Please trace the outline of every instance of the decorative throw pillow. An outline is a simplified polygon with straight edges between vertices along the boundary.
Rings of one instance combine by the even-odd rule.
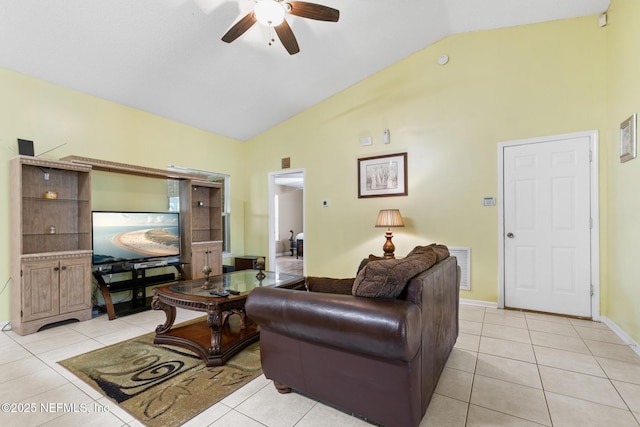
[[[436,253],[430,250],[429,252],[400,259],[385,259],[374,262],[369,262],[358,274],[353,284],[352,293],[355,296],[375,298],[397,298],[402,292],[409,280],[421,272],[429,268],[436,263]]]
[[[425,253],[430,251],[434,251],[437,257],[437,262],[438,262],[448,257],[450,254],[447,246],[434,243],[427,246],[416,246],[412,251],[407,254],[407,257],[418,254]]]
[[[357,273],[360,272],[365,265],[372,261],[384,260],[386,258],[382,257],[376,256],[372,254],[371,253],[368,257],[368,258],[363,259],[359,265],[357,271]]]

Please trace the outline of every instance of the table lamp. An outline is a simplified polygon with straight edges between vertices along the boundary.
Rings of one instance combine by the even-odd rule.
[[[387,227],[387,231],[385,235],[386,241],[383,246],[384,258],[394,258],[395,247],[392,241],[393,236],[390,227],[404,227],[403,219],[398,209],[384,209],[380,210],[376,222],[375,227]]]

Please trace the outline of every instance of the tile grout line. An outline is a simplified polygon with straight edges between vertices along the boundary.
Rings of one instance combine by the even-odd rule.
[[[637,420],[627,401],[623,397],[613,383],[611,379],[602,366],[600,362],[587,344],[585,339],[576,328],[576,325],[571,322],[567,323],[571,325],[571,329],[577,336],[583,344],[588,350],[590,355],[604,374],[609,384],[613,387],[617,394],[624,403],[627,410],[632,416],[637,422]],[[547,398],[547,394],[548,390],[546,390],[540,371],[540,366],[547,366],[545,365],[539,365],[538,356],[533,348],[533,341],[531,338],[531,331],[526,314],[524,317],[529,337],[531,342],[529,345],[531,345],[538,374],[541,384],[549,419],[553,426],[553,421]],[[623,409],[617,407],[598,402],[594,402],[587,400],[567,395],[558,392],[557,394],[574,399],[618,409]],[[483,353],[478,348],[475,366],[472,381],[471,392],[473,392],[473,385],[477,374],[478,356]],[[573,371],[561,368],[554,368],[557,369],[562,369],[568,372],[604,379],[602,377],[582,372]],[[483,318],[481,331],[480,334],[480,340],[483,337],[486,311],[481,318]],[[470,397],[468,404],[465,425],[468,420],[471,404],[471,399]],[[565,351],[571,353],[576,353],[569,350],[552,347],[542,346],[556,350]],[[546,332],[553,335],[565,336],[564,335],[551,332]],[[495,338],[505,341],[512,341],[504,338]],[[623,360],[611,359],[621,362],[630,363]],[[607,343],[607,341],[591,340],[592,341]],[[609,357],[599,356],[604,359],[610,359]],[[496,409],[486,408],[494,411]],[[511,414],[507,414],[505,415],[515,416]],[[500,358],[505,356],[496,356]],[[511,359],[515,361],[519,359]],[[541,318],[540,321],[544,321]]]
[[[529,320],[525,313],[524,319],[527,326],[528,335],[531,342],[531,349],[533,353],[534,361],[535,359],[536,368],[542,389],[542,394],[544,399],[545,405],[551,426],[553,426],[553,419],[549,405],[547,394],[545,388],[545,384],[543,380],[542,375],[540,371],[540,364],[538,359],[538,355],[536,353],[533,342],[533,338],[531,335],[531,330],[529,326]]]

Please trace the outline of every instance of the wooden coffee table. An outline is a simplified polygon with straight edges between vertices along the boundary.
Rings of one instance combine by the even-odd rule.
[[[259,338],[258,326],[247,317],[244,309],[247,296],[255,287],[270,286],[299,289],[304,287],[304,278],[301,276],[264,271],[265,278],[259,281],[256,276],[258,270],[242,270],[209,277],[209,289],[203,289],[205,279],[181,282],[155,288],[151,307],[156,310],[163,310],[166,314],[166,322],[156,328],[154,343],[179,346],[193,351],[201,357],[207,366],[221,366],[232,356]],[[172,328],[176,317],[176,308],[206,312],[207,316],[206,320],[188,323],[182,326]],[[226,297],[216,297],[210,292],[237,291],[237,295],[230,294]],[[233,315],[239,316],[239,322],[230,322],[229,318]]]

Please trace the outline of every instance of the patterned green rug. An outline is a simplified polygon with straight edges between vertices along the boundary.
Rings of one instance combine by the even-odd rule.
[[[236,355],[223,366],[217,367],[206,367],[201,359],[194,354],[179,347],[153,344],[155,333],[150,333],[142,336],[68,359],[59,363],[95,389],[109,398],[147,426],[179,426],[238,389],[262,373],[260,361],[259,343],[254,343]]]

